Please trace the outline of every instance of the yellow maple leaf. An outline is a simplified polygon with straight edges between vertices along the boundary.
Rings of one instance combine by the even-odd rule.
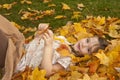
[[[11,9],[12,5],[11,7],[11,4],[3,4],[3,8],[10,9]]]
[[[80,80],[91,80],[90,76],[88,74],[84,74],[83,79],[77,79]]]
[[[94,75],[90,76],[91,78],[91,80],[97,80],[95,79],[100,80],[106,80],[108,79],[104,76],[105,77],[99,77],[96,72]]]
[[[78,20],[81,16],[79,11],[75,11],[77,12],[73,12],[73,17],[72,15],[71,19],[74,19]]]
[[[69,49],[69,46],[65,45],[67,44],[62,44],[57,48],[57,52],[59,52],[61,56],[64,56],[62,57],[66,56],[70,56],[71,53]]]
[[[100,63],[101,64],[108,66],[110,61],[109,58],[109,56],[108,58],[102,50],[101,52],[96,54],[97,55],[95,55],[98,59],[99,57]]]
[[[107,78],[105,77],[100,77],[96,74],[98,73],[96,73],[90,76],[88,74],[84,74],[83,79],[77,79],[80,80],[107,80]]]
[[[16,4],[18,2],[14,2],[10,4],[4,4],[3,3],[2,8],[4,8],[8,10],[12,8],[12,6]]]
[[[59,15],[53,18],[58,19],[63,19],[67,17],[63,15]]]
[[[73,36],[69,36],[68,38],[67,36],[67,40],[71,43],[76,43],[77,41]]]
[[[66,38],[62,36],[54,36],[54,40],[57,40],[61,42],[62,43],[68,43],[69,44]]]
[[[120,48],[120,40],[116,41],[118,40],[116,40],[112,41],[112,43],[114,45],[110,45],[114,48],[110,48],[111,50],[107,52],[107,56],[108,56],[110,60],[110,64],[112,64],[114,60],[117,60],[115,59],[119,56]]]
[[[72,62],[75,63],[76,63],[89,60],[91,57],[90,55],[86,55],[83,57],[77,57],[73,54],[75,53],[71,54],[70,55],[71,59],[72,57]]]
[[[93,36],[92,34],[87,32],[86,28],[83,28],[80,23],[74,23],[74,25],[73,25],[75,30],[73,35],[74,35],[75,38],[77,38],[77,40],[81,40],[80,39]]]
[[[45,78],[46,72],[45,70],[39,70],[38,67],[36,68],[32,71],[32,75],[29,75],[29,79],[27,80],[48,80]]]
[[[63,7],[61,8],[64,10],[70,10],[71,9],[67,4],[63,3],[62,2]]]
[[[67,80],[77,80],[83,75],[77,71],[72,71],[71,74],[70,79]]]
[[[29,0],[22,0],[21,3],[21,4],[28,3],[26,4],[31,4],[33,3]]]
[[[81,24],[79,23],[75,23],[71,25],[62,26],[64,27],[58,29],[57,31],[59,34],[60,35],[65,36],[69,42],[74,43],[79,40],[86,37],[90,37],[93,35],[89,33],[88,33],[85,28],[81,27]]]
[[[55,7],[57,5],[53,4],[49,4],[48,7]]]
[[[74,28],[76,32],[81,32],[81,31],[86,33],[86,29],[81,27],[81,24],[79,23],[74,23]]]
[[[120,26],[119,25],[113,24],[111,25],[110,25],[108,29],[109,29],[109,36],[110,36],[114,38],[120,38],[120,32],[119,34]]]
[[[30,12],[25,11],[24,13],[23,11],[23,15],[21,17],[22,20],[29,19],[33,14]]]
[[[53,15],[55,12],[55,10],[51,10],[53,9],[49,10],[46,10],[41,12],[42,15]]]
[[[60,76],[59,74],[55,74],[48,79],[50,80],[59,80]]]
[[[97,19],[99,25],[101,25],[105,24],[106,20],[105,21],[105,17],[101,17],[99,16],[95,19]]]
[[[60,35],[64,36],[68,34],[68,30],[61,29],[60,31]]]

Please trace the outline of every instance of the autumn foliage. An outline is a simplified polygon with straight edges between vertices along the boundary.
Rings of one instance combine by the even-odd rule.
[[[109,44],[107,48],[104,50],[100,50],[96,53],[94,53],[91,55],[86,55],[83,57],[76,57],[69,52],[67,47],[65,46],[67,45],[62,44],[60,48],[57,49],[57,51],[61,53],[62,56],[70,56],[72,59],[72,63],[70,66],[69,70],[58,71],[57,73],[53,75],[48,78],[45,77],[46,72],[47,71],[38,69],[37,66],[34,70],[30,69],[32,68],[26,67],[25,71],[18,73],[13,75],[13,80],[119,80],[120,78],[120,34],[120,19],[112,17],[107,17],[109,18],[98,16],[99,17],[87,16],[86,19],[82,20],[78,22],[69,22],[65,25],[60,27],[60,28],[52,30],[54,31],[54,39],[61,41],[61,43],[64,43],[64,40],[55,37],[61,35],[61,36],[65,36],[67,40],[71,43],[74,43],[83,38],[90,37],[96,35],[106,38],[111,44]],[[26,19],[33,20],[38,20],[45,17],[46,16],[54,15],[55,14],[55,10],[51,9],[52,10],[46,10],[42,11],[34,10],[30,8],[29,7],[27,11],[22,10],[18,13],[21,15],[21,20],[28,20]],[[34,32],[38,30],[37,29],[35,26],[34,28],[21,26],[14,22],[10,22],[14,25],[25,35],[26,35],[30,32]],[[8,4],[0,5],[0,8],[4,8],[8,10],[12,8],[12,6],[17,4],[15,1],[14,3]],[[81,16],[79,11],[74,11],[73,14],[73,16],[71,16],[71,19],[76,19],[77,21],[79,17]],[[63,3],[61,3],[62,5],[62,10],[71,10],[71,9],[67,4]],[[53,18],[56,19],[63,19],[68,18],[64,15],[57,15]],[[34,35],[30,35],[29,37],[26,37],[26,41],[24,42],[28,43],[33,39]],[[27,3],[28,4],[32,4],[32,2],[28,0],[21,0],[21,4]],[[85,7],[83,4],[78,4],[77,7],[80,10]],[[45,3],[53,0],[43,0],[44,4]],[[49,7],[53,6],[57,6],[54,4],[50,4],[52,5],[48,5]]]
[[[49,78],[45,78],[45,75],[46,71],[44,70],[40,70],[37,68],[33,69],[35,70],[28,69],[21,73],[17,74],[14,75],[14,80],[18,79],[19,80],[19,78],[23,80],[97,80],[116,80],[120,78],[119,68],[120,66],[120,58],[119,60],[120,54],[120,32],[119,34],[120,21],[118,18],[114,18],[108,17],[108,18],[97,16],[99,17],[95,17],[89,16],[91,17],[88,17],[84,20],[81,21],[77,23],[71,23],[61,27],[58,29],[54,30],[55,36],[61,35],[66,37],[66,38],[69,42],[74,43],[79,40],[83,38],[92,36],[96,35],[101,36],[107,39],[111,44],[104,50],[99,50],[98,52],[91,55],[86,55],[83,57],[76,57],[73,55],[68,51],[68,47],[65,46],[67,45],[61,44],[61,47],[57,49],[61,54],[63,56],[70,56],[72,59],[72,63],[73,63],[70,67],[68,71],[62,70],[64,71],[60,71],[53,75]],[[54,37],[54,39],[59,40],[62,42],[60,43],[64,43],[64,40]],[[28,30],[27,29],[26,27],[23,31],[23,33]],[[26,38],[26,40],[32,40],[33,38],[32,36],[30,39]],[[34,30],[34,27],[32,30],[32,28],[27,31],[30,31]],[[19,27],[20,30],[23,27]],[[18,28],[18,25],[17,26]]]

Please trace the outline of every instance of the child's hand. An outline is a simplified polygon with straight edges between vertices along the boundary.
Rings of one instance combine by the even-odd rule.
[[[36,37],[40,37],[45,33],[46,33],[49,27],[49,24],[47,23],[40,23],[38,27],[38,29],[35,33],[34,36]]]
[[[45,47],[49,47],[47,46],[52,47],[53,41],[53,32],[51,30],[47,30],[47,32],[43,34],[43,38],[45,41]]]

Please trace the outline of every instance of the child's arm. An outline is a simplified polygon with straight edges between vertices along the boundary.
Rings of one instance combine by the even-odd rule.
[[[54,64],[53,66],[52,61],[53,53],[52,55],[53,51],[53,34],[51,30],[48,30],[47,33],[44,33],[43,38],[45,41],[45,45],[43,57],[41,64],[41,68],[45,69],[47,72],[46,76],[49,76],[55,72],[53,71],[57,71],[61,69],[65,69],[59,64]]]

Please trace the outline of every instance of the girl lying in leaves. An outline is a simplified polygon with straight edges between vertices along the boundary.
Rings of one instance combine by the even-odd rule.
[[[0,20],[3,21],[4,24],[0,23],[0,27],[3,27],[1,28],[0,29],[0,37],[3,37],[1,38],[0,39],[0,58],[2,59],[0,62],[0,66],[1,68],[5,67],[5,73],[2,80],[11,80],[12,75],[13,73],[17,73],[25,70],[26,66],[27,66],[33,69],[37,67],[38,67],[41,69],[45,69],[47,73],[46,74],[47,78],[48,77],[53,74],[60,70],[66,69],[66,70],[68,69],[70,64],[71,64],[71,57],[68,55],[73,53],[76,56],[83,56],[86,54],[91,54],[98,51],[98,49],[105,49],[105,48],[108,44],[108,42],[103,38],[96,36],[82,39],[77,42],[78,43],[73,44],[69,43],[63,36],[58,36],[58,38],[62,38],[66,42],[62,43],[58,40],[54,40],[54,36],[53,32],[49,29],[48,30],[48,26],[45,25],[47,24],[40,24],[38,28],[38,32],[36,32],[36,35],[34,39],[29,43],[25,46],[26,52],[26,53],[21,59],[22,53],[22,52],[20,48],[22,47],[18,45],[25,45],[21,42],[25,41],[23,35],[5,19],[1,16]],[[8,34],[6,31],[10,26],[11,30]],[[66,55],[62,53],[63,49],[67,53]],[[14,35],[10,33],[14,33],[14,30],[16,32]],[[4,25],[6,24],[10,24],[8,25]],[[15,48],[13,49],[10,48]],[[7,33],[7,35],[5,34]],[[10,50],[10,54],[9,52]],[[3,28],[5,29],[2,29]],[[17,33],[19,34],[16,34]],[[10,36],[12,37],[9,37]]]

